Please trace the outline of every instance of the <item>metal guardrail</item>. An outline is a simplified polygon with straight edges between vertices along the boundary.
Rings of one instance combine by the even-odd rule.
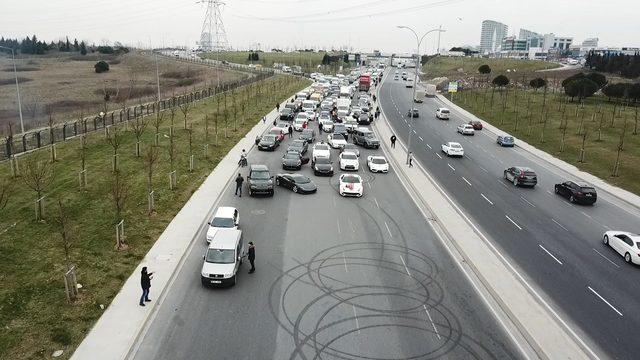
[[[196,102],[236,88],[269,78],[276,73],[267,69],[254,69],[237,66],[238,71],[249,72],[255,75],[251,77],[219,86],[211,87],[181,95],[163,99],[159,101],[136,105],[122,109],[110,111],[103,116],[97,115],[79,120],[64,123],[53,126],[29,131],[23,134],[7,136],[0,138],[0,161],[8,160],[11,156],[45,147],[84,134],[100,130],[112,125],[129,121],[139,116],[151,115],[157,112],[172,108],[188,102]],[[176,59],[182,61],[212,65],[208,60]],[[232,69],[237,67],[224,65]]]

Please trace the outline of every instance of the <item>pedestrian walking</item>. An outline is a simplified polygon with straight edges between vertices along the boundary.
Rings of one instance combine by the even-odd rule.
[[[278,102],[276,105],[276,111],[279,112],[280,105]]]
[[[323,129],[323,125],[322,122],[319,121],[318,123],[319,129],[320,134],[322,134]]]
[[[236,184],[236,187],[234,196],[239,195],[239,197],[241,197],[242,191],[242,185],[244,181],[244,179],[241,175],[240,173],[239,173],[235,180]]]
[[[255,263],[254,265],[255,257],[255,246],[253,242],[249,242],[248,255],[248,259],[251,265],[251,269],[249,270],[249,274],[254,273],[255,271]]]
[[[376,97],[375,93],[373,96],[373,102],[375,103],[377,98]]]
[[[395,135],[392,135],[390,139],[391,143],[391,148],[395,148],[395,144],[397,139]]]
[[[412,160],[413,162],[413,153],[411,152],[409,152],[408,159],[408,163],[410,168],[413,167]]]
[[[263,124],[266,123],[266,116],[263,116],[262,120]]]
[[[145,302],[150,302],[149,295],[150,288],[151,284],[151,280],[153,277],[153,272],[149,273],[147,271],[147,267],[143,267],[141,271],[141,279],[142,295],[140,298],[139,305],[141,306],[145,306]]]
[[[288,132],[289,138],[292,138],[293,132],[293,127],[291,126],[288,127]]]

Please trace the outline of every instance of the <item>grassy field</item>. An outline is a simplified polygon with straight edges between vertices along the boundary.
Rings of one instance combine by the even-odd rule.
[[[17,64],[25,128],[32,128],[44,124],[47,119],[47,107],[51,108],[55,122],[63,122],[77,117],[80,111],[86,113],[97,113],[102,110],[105,88],[111,95],[108,108],[119,108],[124,100],[133,103],[153,100],[157,95],[155,62],[153,57],[137,52],[132,52],[121,56],[90,54],[83,56],[60,53],[51,55],[18,57]],[[207,85],[217,83],[217,71],[208,66],[178,62],[158,57],[161,95],[166,97]],[[0,133],[6,131],[6,125],[11,122],[17,127],[19,120],[12,61],[10,57],[2,56],[0,60]],[[229,71],[220,71],[221,82],[227,82],[236,80],[247,75]],[[107,73],[96,74],[93,67],[98,60],[104,60],[110,63],[110,69]]]
[[[583,107],[577,102],[567,102],[567,97],[562,94],[548,92],[546,99],[542,91],[537,92],[520,90],[496,91],[494,95],[493,106],[491,106],[491,89],[462,91],[454,96],[454,102],[479,117],[548,153],[603,179],[610,183],[640,195],[640,140],[637,108],[627,107],[612,103],[601,97],[594,97],[586,100]],[[617,151],[626,122],[626,126],[623,150],[620,154],[619,176],[612,176],[617,156]],[[579,162],[583,140],[586,131],[584,162]]]
[[[203,57],[214,59],[224,60],[235,63],[248,64],[260,64],[264,67],[272,67],[274,63],[283,63],[289,66],[297,65],[302,67],[303,71],[308,72],[313,72],[318,71],[317,66],[321,64],[325,52],[260,52],[258,61],[251,62],[248,59],[250,52],[233,51],[233,52],[208,53],[203,55]],[[339,64],[324,67],[319,71],[326,73],[336,73],[341,65],[346,69],[350,65],[341,61]]]
[[[277,76],[262,82],[239,89],[225,98],[230,113],[227,122],[224,117],[225,102],[223,96],[198,103],[188,114],[188,122],[192,127],[193,151],[196,160],[194,172],[188,172],[189,141],[182,112],[178,109],[175,114],[175,169],[177,173],[177,189],[168,190],[168,175],[171,170],[169,151],[170,111],[164,112],[164,121],[160,129],[159,158],[153,174],[153,188],[155,192],[156,212],[151,215],[147,213],[147,178],[143,157],[154,142],[155,129],[150,123],[142,137],[142,158],[135,157],[135,138],[131,131],[125,131],[119,154],[119,170],[126,180],[129,189],[122,216],[125,221],[127,250],[115,250],[115,224],[118,220],[111,192],[114,176],[111,170],[112,148],[107,142],[103,131],[87,135],[86,165],[89,185],[83,191],[78,184],[78,172],[80,168],[80,139],[58,144],[53,185],[46,189],[45,219],[37,223],[34,219],[35,193],[25,186],[24,178],[10,179],[9,163],[0,163],[0,195],[8,182],[13,185],[10,190],[12,195],[4,209],[0,209],[0,345],[0,359],[48,359],[56,349],[65,349],[64,359],[68,357],[103,311],[99,305],[108,305],[128,277],[170,221],[220,160],[275,104],[308,85],[309,81],[287,76]],[[82,286],[78,300],[70,305],[65,298],[63,275],[66,270],[63,241],[59,232],[57,198],[64,202],[68,219],[68,229],[71,236],[70,261],[77,266],[78,281]],[[46,163],[51,151],[45,149],[25,156],[35,156]],[[24,169],[28,159],[23,156],[18,159]],[[205,131],[205,115],[209,118],[208,137]],[[204,144],[209,144],[208,157],[204,157]]]
[[[544,61],[530,60],[484,58],[461,57],[435,57],[422,66],[422,71],[427,74],[423,78],[428,79],[439,77],[448,77],[452,79],[468,77],[469,76],[478,75],[477,69],[482,65],[486,64],[490,66],[492,70],[490,76],[492,77],[509,72],[515,71],[519,75],[532,73],[538,70],[556,68],[561,65]]]

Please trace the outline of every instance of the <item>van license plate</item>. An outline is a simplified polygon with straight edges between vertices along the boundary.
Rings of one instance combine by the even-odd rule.
[[[215,284],[219,284],[222,282],[219,280],[211,280],[211,283]]]

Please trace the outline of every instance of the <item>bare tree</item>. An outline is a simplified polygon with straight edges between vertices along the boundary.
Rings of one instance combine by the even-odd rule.
[[[611,176],[614,177],[618,177],[619,175],[620,155],[624,148],[625,137],[628,123],[627,123],[626,119],[625,119],[619,141],[617,149],[617,153],[615,162],[612,174]]]
[[[50,105],[46,107],[46,112],[48,116],[48,121],[49,137],[50,143],[51,161],[54,162],[56,161],[56,151],[54,143],[55,143],[54,123],[53,114],[53,109]]]
[[[561,121],[561,137],[560,152],[564,152],[565,148],[565,142],[566,134],[568,127],[568,120],[565,118],[564,117]]]
[[[186,131],[187,127],[188,129],[187,122],[188,115],[191,109],[192,103],[188,101],[183,101],[179,106],[181,112],[182,112],[184,119],[184,128]]]
[[[121,171],[115,171],[111,179],[110,193],[113,201],[114,210],[115,214],[115,224],[117,224],[121,221],[124,220],[122,216],[125,209],[126,203],[129,193],[130,189],[129,180]],[[122,249],[124,245],[123,239],[118,239],[116,246],[118,250]]]
[[[22,172],[23,181],[28,188],[35,192],[37,205],[37,219],[41,218],[43,213],[42,199],[44,192],[53,182],[55,173],[53,163],[48,160],[43,160],[36,153],[26,157],[27,158],[23,161]]]
[[[72,261],[70,251],[72,243],[72,237],[71,230],[69,226],[69,216],[66,208],[61,199],[57,199],[58,210],[58,214],[55,218],[55,224],[57,225],[57,229],[61,237],[62,244],[65,263],[67,271],[72,269]]]
[[[143,159],[147,172],[147,183],[148,200],[149,202],[148,207],[150,215],[155,209],[154,200],[152,193],[153,191],[153,175],[155,168],[157,162],[159,158],[159,152],[157,146],[149,146],[146,151]]]
[[[150,119],[149,117],[145,117],[140,115],[136,115],[132,124],[133,131],[136,138],[136,157],[140,157],[140,141],[143,134],[147,126]]]
[[[106,128],[106,140],[108,144],[112,147],[113,151],[113,164],[112,168],[113,172],[117,172],[118,168],[117,166],[118,164],[117,158],[118,156],[118,148],[122,145],[123,135],[118,125],[113,125],[113,126]]]
[[[0,210],[4,209],[7,205],[11,194],[12,187],[12,183],[7,179],[3,179],[1,180],[0,181]]]
[[[165,113],[160,111],[160,104],[158,101],[155,115],[153,119],[153,125],[155,129],[155,137],[154,142],[155,146],[159,146],[160,126],[161,128],[163,121],[164,123],[164,115]]]
[[[584,161],[585,154],[585,150],[586,140],[588,135],[588,131],[589,130],[585,129],[582,134],[582,139],[580,152],[580,156],[578,162],[583,163]]]

